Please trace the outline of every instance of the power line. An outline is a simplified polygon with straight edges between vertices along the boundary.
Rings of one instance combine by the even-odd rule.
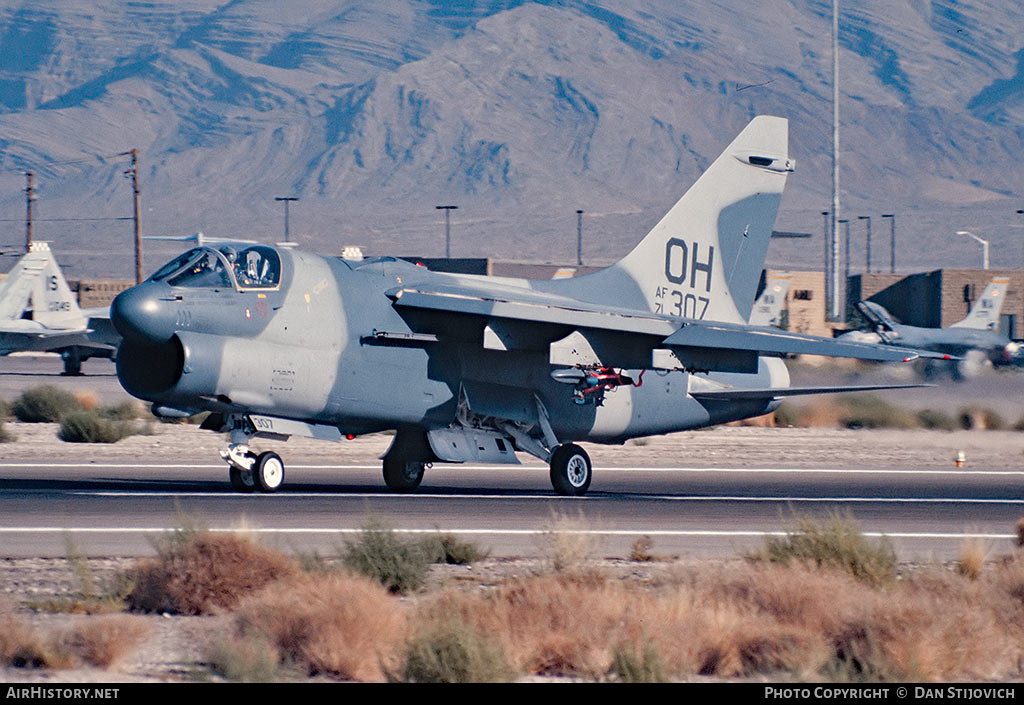
[[[33,222],[77,222],[100,221],[118,221],[133,220],[133,217],[85,217],[81,218],[33,218]],[[4,218],[0,218],[0,222],[24,222],[24,219]]]
[[[36,168],[50,166],[64,166],[92,162],[97,162],[103,164],[107,160],[125,156],[130,156],[132,152],[124,152],[120,153],[105,155],[97,155],[76,159],[65,160],[33,161]],[[0,168],[0,171],[15,173],[24,173],[27,168],[16,168],[8,167],[6,168]]]

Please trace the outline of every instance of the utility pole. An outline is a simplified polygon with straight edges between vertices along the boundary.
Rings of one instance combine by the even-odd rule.
[[[132,181],[133,193],[133,209],[135,256],[136,284],[142,283],[142,244],[140,228],[140,191],[138,177],[138,149],[134,148],[129,152],[131,159],[130,173]]]
[[[33,213],[32,202],[35,200],[33,180],[34,174],[32,171],[25,171],[26,181],[26,245],[25,249],[26,253],[30,251],[33,238],[32,227],[33,229]]]
[[[584,211],[580,209],[576,209],[577,219],[577,266],[582,266],[582,218]]]
[[[295,201],[299,200],[298,197],[275,197],[275,201],[284,202],[284,241],[289,242],[290,233],[289,224],[289,203]]]
[[[895,273],[896,269],[896,260],[895,253],[896,247],[895,224],[895,214],[882,214],[881,217],[890,219],[891,230],[890,259],[890,273]]]
[[[872,237],[871,224],[871,216],[858,216],[858,220],[866,220],[866,271],[869,275],[871,272],[871,265],[872,261],[871,254],[871,241]]]
[[[439,205],[434,207],[439,210],[444,210],[445,214],[445,255],[446,259],[450,259],[451,255],[450,250],[450,211],[453,210],[458,209],[458,205]]]

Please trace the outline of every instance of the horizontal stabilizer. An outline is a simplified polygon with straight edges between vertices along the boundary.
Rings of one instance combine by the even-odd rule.
[[[873,385],[851,386],[801,387],[751,389],[735,388],[695,391],[689,392],[696,400],[716,401],[727,401],[782,398],[780,397],[820,394],[858,392],[926,387],[935,386],[924,384],[910,384],[908,385]]]

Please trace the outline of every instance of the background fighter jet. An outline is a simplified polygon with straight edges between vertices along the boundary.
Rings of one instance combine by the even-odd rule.
[[[82,361],[92,357],[112,358],[121,339],[109,322],[109,308],[80,309],[58,266],[47,242],[32,242],[30,251],[19,260],[0,284],[0,356],[21,351],[40,351],[59,352],[64,360],[65,374],[80,374]]]
[[[877,303],[866,301],[858,302],[857,307],[873,327],[875,340],[889,345],[898,345],[944,353],[959,358],[948,362],[930,359],[923,361],[922,370],[927,377],[942,368],[950,369],[956,377],[961,378],[977,373],[986,362],[1005,363],[1013,361],[1019,354],[1019,346],[998,330],[999,317],[1009,280],[1004,278],[993,278],[966,317],[946,328],[924,328],[897,323],[886,309]],[[869,341],[864,331],[853,331],[839,337],[862,342]]]
[[[761,294],[755,302],[748,321],[752,325],[781,327],[781,311],[787,295],[791,280],[791,274],[778,274],[769,276],[765,287]]]
[[[764,116],[755,118],[649,234],[618,264],[577,278],[537,281],[440,273],[386,256],[354,261],[271,247],[196,247],[161,268],[149,280],[117,296],[111,318],[124,337],[117,359],[118,378],[129,393],[153,403],[156,415],[180,415],[210,410],[205,428],[230,433],[231,444],[223,453],[235,489],[273,491],[283,483],[284,465],[275,452],[256,453],[248,448],[252,438],[300,435],[336,440],[376,431],[397,431],[383,462],[384,481],[393,491],[413,491],[432,462],[517,463],[517,450],[549,462],[551,482],[558,493],[581,496],[592,482],[589,455],[573,441],[621,443],[630,438],[706,426],[771,412],[786,395],[873,388],[790,388],[788,370],[778,354],[801,353],[905,361],[914,352],[791,333],[747,323],[787,174],[792,170],[785,119]]]

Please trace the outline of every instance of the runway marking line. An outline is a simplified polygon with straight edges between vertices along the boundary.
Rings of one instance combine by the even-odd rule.
[[[789,532],[776,530],[768,531],[744,530],[663,530],[598,529],[594,530],[568,530],[558,532],[567,534],[612,536],[745,537],[787,536]],[[74,533],[93,534],[168,533],[170,529],[149,527],[0,527],[0,534],[31,533]],[[529,536],[550,534],[548,529],[434,528],[395,528],[393,532],[404,534],[424,534],[451,533],[466,535],[500,535]],[[954,539],[974,538],[999,540],[1016,538],[1016,534],[983,533],[919,532],[886,532],[864,531],[863,535],[875,538],[931,538]],[[293,534],[360,534],[365,530],[361,528],[258,528],[241,530],[236,528],[210,528],[210,532],[221,533]]]
[[[907,498],[873,497],[725,496],[703,495],[675,495],[614,493],[602,494],[598,492],[580,497],[564,496],[545,494],[434,494],[430,493],[408,494],[382,493],[290,493],[286,492],[245,494],[237,492],[177,492],[102,490],[63,490],[58,493],[79,496],[139,498],[146,497],[196,498],[277,499],[309,499],[313,498],[342,500],[354,498],[408,500],[425,499],[444,500],[524,500],[563,501],[640,500],[706,502],[778,502],[801,503],[861,503],[930,504],[946,503],[961,504],[997,504],[1024,505],[1024,499],[1000,498]]]

